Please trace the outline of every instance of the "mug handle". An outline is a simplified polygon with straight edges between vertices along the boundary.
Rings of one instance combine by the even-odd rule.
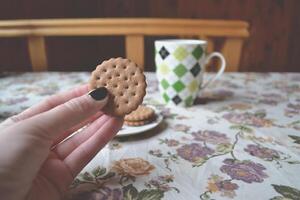
[[[208,85],[212,83],[220,77],[224,71],[226,66],[226,62],[224,57],[221,53],[217,52],[211,52],[213,53],[209,54],[205,60],[205,64],[206,66],[213,57],[218,57],[221,61],[221,66],[216,75],[208,80],[206,83],[205,82],[201,88],[202,89],[206,88]]]

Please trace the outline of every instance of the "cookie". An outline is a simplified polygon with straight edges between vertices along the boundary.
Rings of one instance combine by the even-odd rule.
[[[124,116],[129,113],[136,109],[141,104],[146,93],[146,86],[145,77],[141,69],[133,62],[128,59],[120,58],[111,58],[111,59],[104,61],[99,65],[96,68],[92,73],[89,83],[89,91],[101,87],[106,87],[109,93],[109,101],[104,110],[105,112],[114,116]]]
[[[140,121],[150,119],[152,116],[153,118],[154,113],[155,113],[153,109],[149,107],[142,105],[141,104],[138,108],[129,114],[124,117],[125,121]]]
[[[156,119],[155,112],[151,107],[143,106],[145,105],[140,105],[136,110],[125,116],[124,120],[124,124],[128,125],[129,126],[141,126],[147,124],[151,122]]]
[[[142,126],[151,122],[150,120],[145,120],[143,121],[124,121],[124,124],[128,126]]]

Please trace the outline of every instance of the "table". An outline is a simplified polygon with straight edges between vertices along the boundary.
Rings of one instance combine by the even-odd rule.
[[[66,199],[143,199],[270,199],[300,199],[300,74],[294,73],[226,73],[216,82],[200,94],[192,108],[172,108],[166,107],[161,103],[158,91],[157,82],[153,73],[147,73],[148,89],[144,102],[156,106],[164,116],[164,122],[157,128],[144,134],[128,137],[114,139],[95,157],[76,179],[72,185]],[[23,110],[50,95],[86,82],[90,73],[81,72],[67,73],[47,72],[45,73],[31,73],[4,75],[0,79],[0,115],[2,120]]]

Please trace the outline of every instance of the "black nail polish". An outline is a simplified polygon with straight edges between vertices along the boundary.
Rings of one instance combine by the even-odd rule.
[[[105,87],[101,87],[96,89],[95,89],[89,92],[89,94],[94,100],[99,101],[104,99],[108,94],[108,92],[106,88]]]

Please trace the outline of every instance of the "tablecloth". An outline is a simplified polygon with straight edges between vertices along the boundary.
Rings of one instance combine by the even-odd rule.
[[[139,135],[114,139],[85,167],[72,184],[66,199],[82,200],[95,199],[100,200],[110,199],[115,200],[122,199],[143,200],[170,199],[174,200],[183,199],[300,199],[300,74],[294,73],[225,73],[221,78],[208,88],[200,93],[193,106],[188,108],[172,107],[163,106],[158,90],[158,85],[154,73],[146,73],[148,86],[144,103],[155,106],[164,117],[164,121],[159,127]],[[90,73],[82,72],[63,73],[59,72],[3,74],[0,80],[0,119],[3,120],[10,116],[18,113],[30,106],[43,100],[48,96],[63,90],[69,89],[86,82]],[[208,74],[206,78],[212,75]]]

